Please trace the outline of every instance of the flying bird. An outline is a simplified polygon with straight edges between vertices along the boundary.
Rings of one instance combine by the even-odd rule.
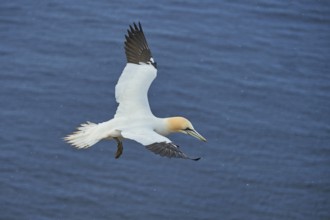
[[[115,154],[116,159],[120,157],[123,151],[123,139],[131,139],[143,145],[149,150],[161,156],[172,158],[179,158],[197,160],[201,158],[191,158],[181,151],[179,147],[166,137],[171,133],[178,132],[190,135],[202,141],[207,140],[195,130],[192,124],[188,119],[181,117],[159,118],[153,115],[149,105],[148,96],[148,91],[151,84],[157,75],[157,66],[147,42],[140,22],[137,24],[133,23],[128,30],[125,43],[125,51],[127,63],[121,75],[115,88],[115,97],[118,104],[119,104],[113,119],[102,123],[95,123],[87,122],[80,125],[75,132],[65,137],[64,140],[78,149],[87,148],[92,146],[101,140],[115,140],[117,143],[117,150]]]

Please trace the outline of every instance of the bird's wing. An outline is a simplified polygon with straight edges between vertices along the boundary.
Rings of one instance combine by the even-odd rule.
[[[152,82],[156,76],[157,71],[154,67],[147,65],[140,65],[128,63],[127,64],[122,73],[116,86],[115,91],[116,100],[119,104],[116,112],[115,117],[127,117],[131,116],[134,117],[134,115],[147,116],[152,115],[149,104],[148,97],[148,91],[150,86]]]
[[[119,79],[115,90],[116,96],[116,100],[119,104],[115,117],[125,116],[124,117],[139,115],[152,115],[149,105],[147,93],[151,84],[157,75],[157,70],[149,48],[140,23],[138,27],[135,23],[133,29],[132,25],[128,31],[128,37],[126,34],[125,51],[127,59],[127,63]]]
[[[134,129],[122,130],[121,135],[125,138],[130,139],[140,143],[146,147],[149,150],[158,155],[171,158],[180,158],[187,159],[198,160],[201,158],[192,158],[188,156],[180,150],[178,146],[174,144],[167,138],[161,135],[160,135],[151,129],[143,128],[136,128]]]
[[[128,31],[128,35],[125,35],[126,40],[125,43],[125,52],[127,60],[127,63],[133,63],[137,64],[144,63],[153,62],[151,51],[146,40],[142,27],[140,23],[137,26],[134,22],[133,26],[130,25],[130,29]]]

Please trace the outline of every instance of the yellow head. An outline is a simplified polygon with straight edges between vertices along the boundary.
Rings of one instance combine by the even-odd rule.
[[[185,118],[183,117],[172,117],[167,119],[167,127],[170,132],[179,132],[187,134],[192,136],[200,140],[205,141],[207,140],[195,130],[191,122]]]

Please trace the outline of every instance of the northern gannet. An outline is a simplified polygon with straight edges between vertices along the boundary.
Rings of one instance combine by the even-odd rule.
[[[188,156],[179,149],[178,145],[173,144],[166,136],[174,132],[179,132],[190,135],[205,142],[207,140],[195,130],[191,122],[183,117],[158,118],[153,115],[150,108],[147,94],[150,86],[157,75],[157,64],[153,58],[147,42],[140,22],[137,24],[133,23],[128,30],[128,34],[126,35],[125,48],[127,63],[121,75],[115,88],[115,96],[116,100],[119,105],[113,119],[105,122],[96,124],[89,122],[80,125],[75,132],[65,137],[64,140],[79,149],[91,147],[102,139],[110,140],[114,139],[117,143],[117,151],[115,155],[116,159],[120,157],[123,151],[123,139],[131,139],[143,145],[148,149],[161,156],[198,160],[201,158],[192,158]]]

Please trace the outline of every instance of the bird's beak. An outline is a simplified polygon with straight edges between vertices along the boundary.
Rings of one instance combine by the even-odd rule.
[[[188,134],[202,141],[206,142],[207,140],[195,130],[190,130],[186,132],[188,133],[186,134]]]

